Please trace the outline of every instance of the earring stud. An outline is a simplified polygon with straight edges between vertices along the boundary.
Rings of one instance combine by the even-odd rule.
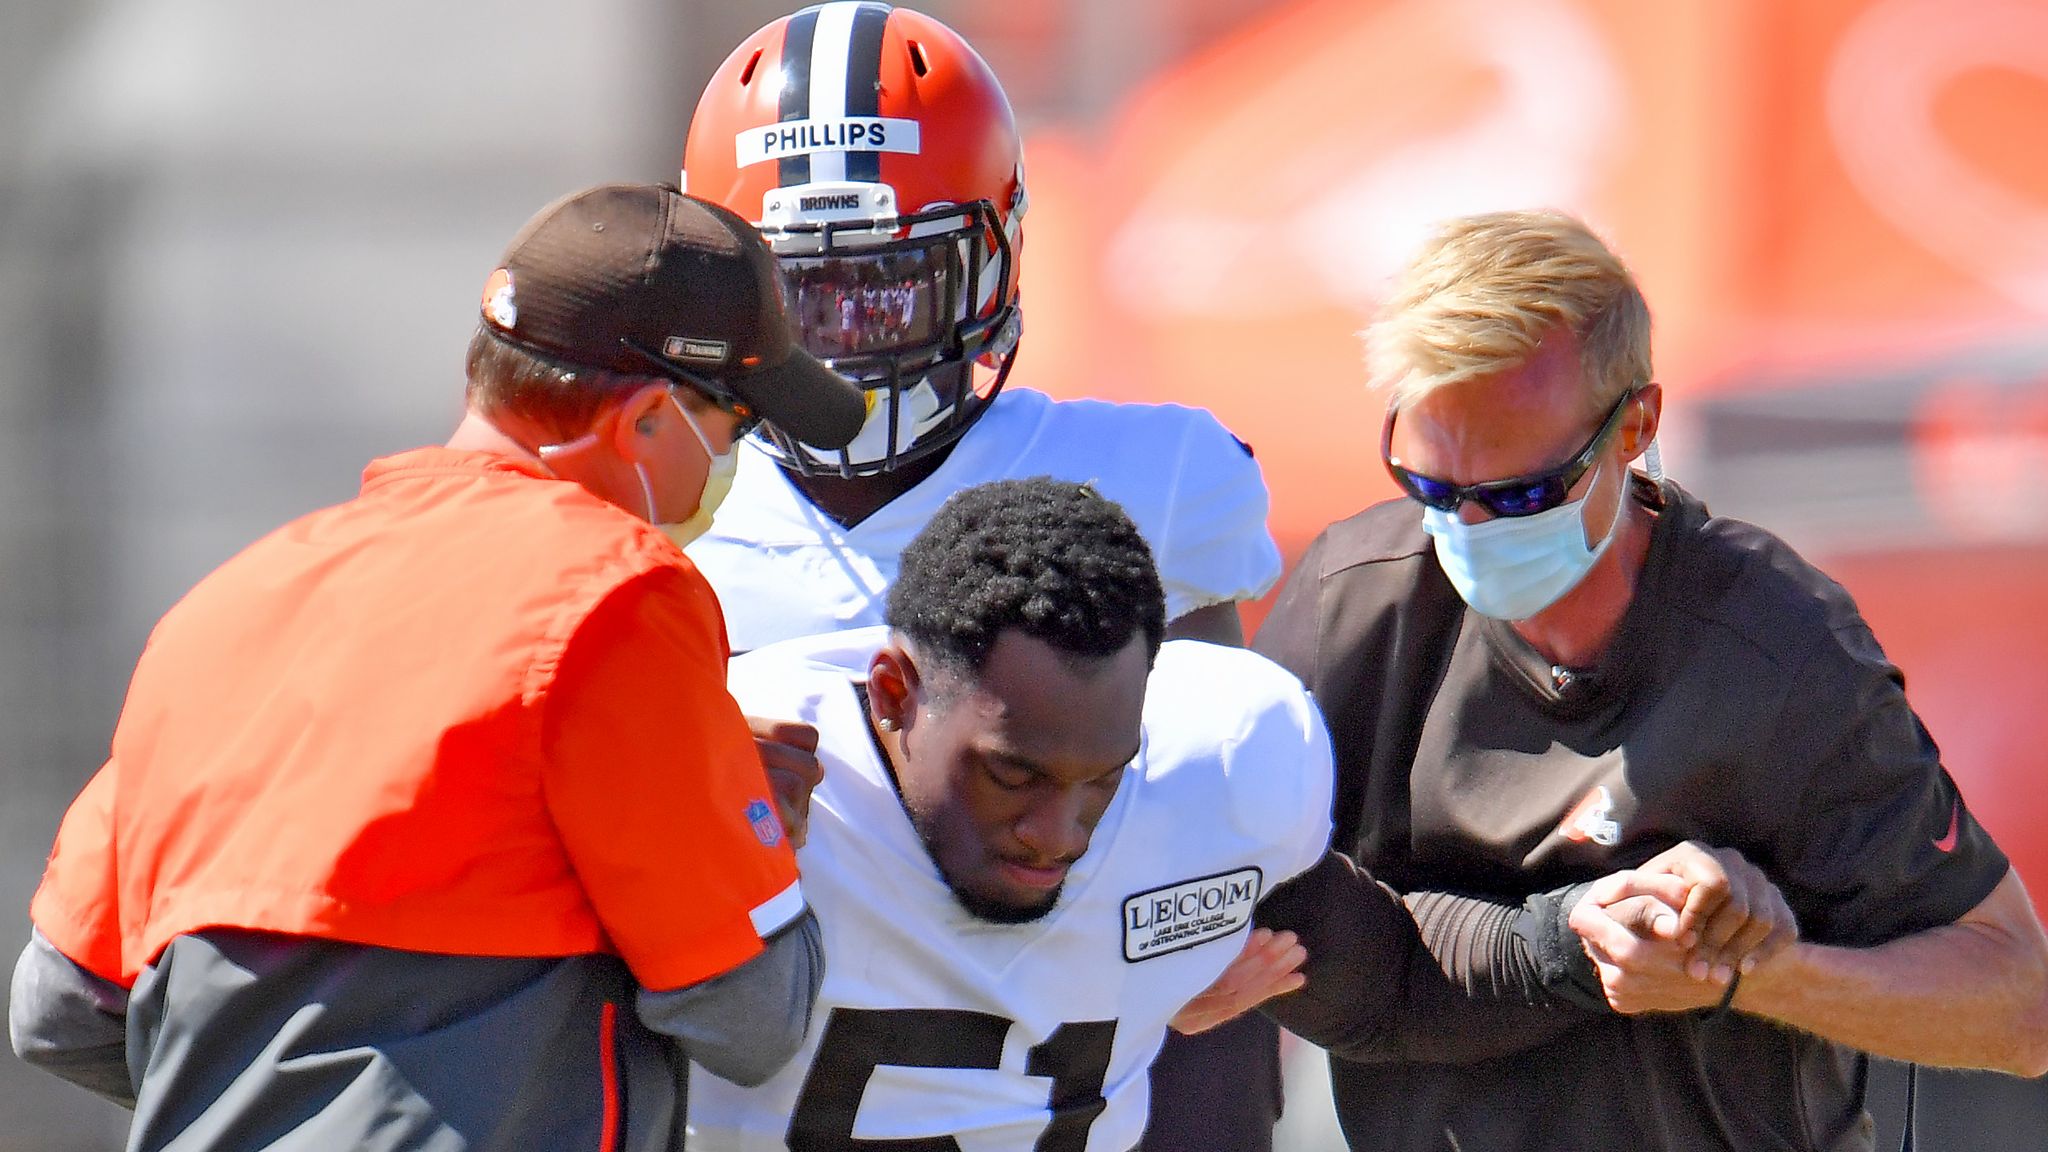
[[[879,730],[892,733],[897,731],[899,726],[897,721],[893,718],[887,717],[882,717],[877,719],[876,724]]]

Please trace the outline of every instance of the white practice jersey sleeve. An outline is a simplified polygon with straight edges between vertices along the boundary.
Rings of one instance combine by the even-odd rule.
[[[1058,401],[1027,389],[1004,390],[933,475],[852,528],[843,528],[814,508],[752,441],[742,446],[738,474],[708,533],[689,547],[688,553],[721,596],[732,646],[739,653],[792,637],[880,624],[902,550],[953,492],[987,481],[1038,476],[1088,483],[1124,508],[1154,551],[1166,594],[1169,620],[1208,605],[1257,598],[1270,588],[1282,573],[1279,552],[1266,526],[1268,493],[1252,453],[1205,410],[1173,405],[1122,404],[1088,400]]]
[[[1142,747],[1051,913],[1029,924],[1001,925],[975,919],[957,903],[927,854],[884,770],[856,684],[886,632],[874,629],[781,644],[733,661],[730,686],[748,714],[801,719],[819,727],[824,780],[813,798],[808,842],[799,855],[806,890],[824,930],[827,976],[802,1050],[766,1084],[745,1089],[693,1068],[689,1090],[689,1148],[701,1152],[858,1148],[856,1141],[953,1139],[963,1152],[1128,1152],[1146,1126],[1150,1066],[1173,1016],[1216,978],[1243,947],[1256,903],[1272,888],[1321,859],[1329,835],[1330,751],[1318,712],[1293,676],[1253,653],[1190,641],[1165,644],[1148,690]]]

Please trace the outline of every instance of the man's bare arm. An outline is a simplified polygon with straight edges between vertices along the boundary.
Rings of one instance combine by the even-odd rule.
[[[2048,1074],[2048,937],[2016,872],[2009,872],[1991,893],[1960,920],[1871,948],[1843,948],[1801,943],[1742,979],[1732,1006],[1877,1055],[1929,1065],[1994,1069],[2028,1077]]]

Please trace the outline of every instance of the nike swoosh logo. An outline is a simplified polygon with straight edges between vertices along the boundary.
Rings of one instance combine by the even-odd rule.
[[[1959,801],[1952,801],[1951,819],[1946,834],[1933,841],[1935,847],[1943,853],[1951,853],[1956,846],[1958,833]]]

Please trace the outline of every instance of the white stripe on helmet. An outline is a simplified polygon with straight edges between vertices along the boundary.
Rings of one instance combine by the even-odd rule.
[[[855,19],[862,6],[856,2],[828,3],[818,13],[811,50],[808,115],[812,121],[837,121],[846,117],[847,68]],[[837,182],[846,180],[846,159],[844,151],[828,151],[811,154],[811,182]]]

